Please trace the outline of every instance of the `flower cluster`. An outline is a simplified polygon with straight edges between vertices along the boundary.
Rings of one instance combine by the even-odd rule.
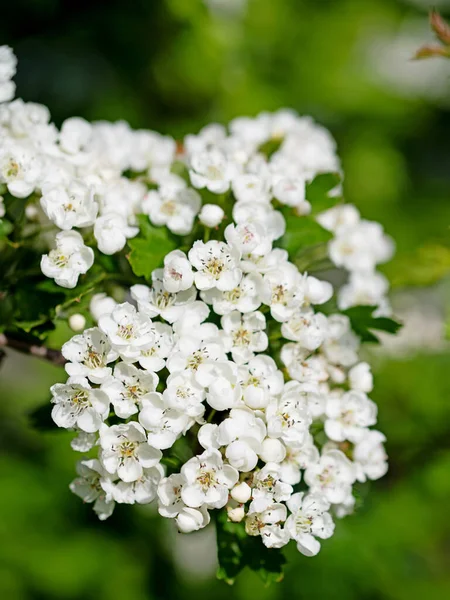
[[[320,541],[333,535],[333,517],[348,514],[354,506],[353,483],[381,477],[387,469],[382,433],[369,428],[376,424],[377,408],[367,395],[372,389],[370,366],[358,358],[359,341],[345,315],[316,313],[315,307],[328,301],[334,291],[330,283],[300,273],[284,251],[272,247],[268,226],[262,221],[231,224],[225,228],[224,240],[195,241],[187,254],[177,249],[166,256],[164,267],[153,271],[151,286],[136,284],[130,290],[132,302],[118,303],[103,297],[93,299],[93,310],[99,324],[68,341],[62,348],[69,377],[67,383],[53,385],[53,418],[59,426],[79,431],[72,444],[76,451],[98,450],[98,455],[79,462],[79,477],[71,484],[71,490],[93,505],[100,518],[109,517],[116,503],[148,503],[157,498],[159,514],[175,520],[181,532],[195,531],[209,524],[211,510],[225,508],[231,521],[244,521],[247,535],[260,536],[265,546],[279,548],[294,539],[301,553],[310,556],[320,551]],[[188,442],[191,457],[174,470],[172,464],[180,439]]]
[[[52,248],[42,256],[41,271],[64,288],[76,288],[79,280],[103,254],[119,254],[139,233],[143,218],[177,244],[145,281],[123,291],[121,303],[101,292],[91,298],[91,313],[97,324],[76,335],[62,347],[69,379],[52,387],[52,418],[58,426],[77,432],[71,447],[87,456],[78,463],[78,477],[70,484],[73,492],[92,505],[101,520],[110,516],[116,503],[145,504],[155,501],[162,516],[174,520],[182,533],[206,527],[213,509],[225,511],[231,521],[242,524],[248,536],[260,536],[265,546],[278,549],[293,539],[303,555],[317,555],[321,541],[334,533],[334,516],[342,517],[354,509],[353,484],[381,477],[387,468],[383,434],[375,430],[377,407],[368,397],[373,387],[370,366],[359,358],[360,338],[354,333],[348,316],[332,308],[333,284],[304,272],[286,240],[298,228],[312,226],[326,235],[328,257],[337,268],[350,272],[350,279],[337,293],[338,310],[365,303],[387,314],[386,280],[374,269],[392,253],[392,244],[378,224],[361,219],[355,207],[340,201],[340,183],[326,193],[328,209],[316,207],[308,187],[320,175],[341,172],[335,144],[329,133],[310,119],[286,110],[233,120],[227,128],[214,123],[179,142],[151,131],[133,131],[125,122],[91,124],[80,118],[67,119],[58,131],[45,107],[11,99],[15,58],[5,46],[0,51],[0,119],[0,185],[10,197],[26,198],[26,216],[54,233]],[[83,329],[84,316],[72,315],[76,328]]]
[[[231,216],[236,224],[239,248],[243,256],[251,252],[262,262],[279,259],[267,255],[266,248],[284,233],[285,222],[282,212],[273,209],[273,203],[292,209],[297,216],[308,215],[312,207],[306,196],[306,186],[317,174],[341,171],[335,145],[329,133],[307,117],[301,117],[289,110],[261,114],[254,118],[243,117],[234,119],[227,128],[217,124],[208,125],[197,135],[187,135],[182,144],[152,131],[133,130],[124,122],[88,122],[80,118],[67,118],[59,131],[51,122],[47,107],[17,99],[7,103],[14,93],[14,85],[10,80],[15,72],[16,60],[10,49],[4,46],[0,48],[0,103],[0,182],[13,197],[29,199],[26,207],[27,217],[56,228],[50,251],[42,257],[41,267],[44,274],[62,287],[73,288],[94,263],[96,246],[100,253],[111,255],[123,250],[128,240],[138,234],[137,214],[146,214],[153,225],[167,227],[171,233],[182,236],[198,232],[198,225],[215,227]],[[329,248],[329,257],[336,266],[350,272],[349,280],[338,293],[339,309],[362,304],[379,306],[380,315],[389,313],[386,278],[375,271],[376,265],[389,259],[392,253],[392,243],[378,223],[362,220],[354,205],[340,204],[313,217],[333,235]],[[225,214],[219,201],[205,201],[205,197],[223,199],[224,194],[232,204],[232,215]],[[260,248],[241,234],[247,225],[260,241]]]

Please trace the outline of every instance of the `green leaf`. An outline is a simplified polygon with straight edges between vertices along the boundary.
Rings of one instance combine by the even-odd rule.
[[[162,266],[164,258],[167,254],[176,248],[178,244],[170,235],[166,227],[157,228],[151,225],[148,219],[145,215],[139,215],[140,236],[127,241],[132,253],[128,254],[128,259],[135,275],[149,279],[153,270]]]
[[[51,416],[52,405],[49,400],[47,403],[41,406],[29,413],[29,417],[32,427],[41,431],[45,431],[54,430],[58,429],[56,425]]]
[[[339,202],[342,202],[342,198],[340,195],[330,196],[330,192],[336,188],[341,182],[341,175],[338,173],[324,173],[316,176],[313,181],[306,185],[306,198],[311,204],[313,213],[315,214],[321,212],[330,208]]]
[[[279,244],[289,252],[290,258],[295,261],[296,256],[307,251],[310,251],[313,247],[322,246],[332,239],[332,234],[316,222],[312,217],[306,216],[299,217],[294,215],[288,215],[286,218],[286,231]]]
[[[356,306],[341,312],[349,317],[353,329],[363,342],[370,342],[379,343],[379,339],[371,330],[382,331],[387,333],[394,334],[398,332],[402,325],[398,322],[388,317],[374,317],[373,312],[378,308],[375,306]]]
[[[4,239],[5,238],[10,234],[13,229],[13,227],[12,223],[7,220],[3,219],[0,219],[0,240]]]
[[[222,510],[217,514],[216,521],[219,566],[216,577],[231,585],[239,573],[246,567],[256,572],[267,585],[281,581],[283,577],[283,566],[286,560],[281,550],[273,548],[269,549],[264,546],[260,537],[248,536],[243,523],[233,523],[228,520],[226,511]]]
[[[276,137],[270,139],[258,148],[258,152],[265,155],[269,159],[273,154],[279,150],[283,141],[283,137]]]

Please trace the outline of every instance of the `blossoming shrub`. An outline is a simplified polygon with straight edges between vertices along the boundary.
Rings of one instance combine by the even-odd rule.
[[[126,123],[89,123],[79,117],[66,120],[58,131],[44,106],[13,100],[15,59],[9,48],[0,48],[0,179],[2,190],[3,343],[42,345],[62,319],[79,332],[61,347],[69,380],[52,386],[52,417],[57,426],[75,431],[72,448],[83,454],[70,490],[92,505],[101,520],[110,517],[116,503],[156,503],[161,516],[173,520],[184,534],[203,528],[216,516],[220,568],[219,576],[230,582],[246,564],[268,579],[279,579],[283,562],[280,549],[292,540],[306,557],[318,554],[322,540],[333,536],[335,519],[351,513],[355,505],[354,483],[380,478],[388,469],[383,434],[376,430],[377,407],[368,397],[373,385],[370,366],[359,358],[360,342],[377,341],[374,330],[397,331],[386,296],[388,283],[375,267],[390,258],[394,247],[379,224],[361,219],[357,209],[342,199],[342,174],[333,139],[326,130],[288,110],[235,119],[226,128],[215,123],[179,142],[151,131],[132,131]]]

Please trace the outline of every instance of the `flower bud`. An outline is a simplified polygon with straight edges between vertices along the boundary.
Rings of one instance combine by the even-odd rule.
[[[227,514],[229,519],[233,522],[240,522],[244,519],[245,515],[245,511],[243,505],[238,505],[240,506],[232,507],[227,507]]]
[[[212,204],[205,204],[202,208],[199,215],[199,219],[201,223],[207,227],[213,228],[219,225],[222,220],[224,216],[224,212],[222,208],[216,205]]]
[[[259,454],[260,458],[266,463],[270,462],[279,463],[283,461],[286,455],[286,449],[282,442],[278,439],[266,438],[261,445],[261,450]]]
[[[70,328],[74,331],[80,331],[84,330],[86,324],[86,320],[84,316],[79,313],[78,313],[71,315],[69,318],[69,324]]]
[[[370,368],[369,364],[365,362],[361,362],[353,367],[349,372],[349,377],[350,387],[355,390],[367,393],[371,392],[373,388],[373,377]]]
[[[232,489],[230,493],[231,497],[239,503],[244,504],[250,499],[251,495],[251,488],[246,482],[242,482],[235,485]]]
[[[93,317],[97,321],[104,314],[110,314],[113,310],[116,305],[115,300],[104,293],[98,293],[93,296],[90,302],[89,309]]]

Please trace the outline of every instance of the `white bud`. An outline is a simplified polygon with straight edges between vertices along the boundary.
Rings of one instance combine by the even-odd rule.
[[[102,315],[111,313],[116,305],[117,304],[114,299],[108,296],[104,293],[98,293],[93,296],[90,302],[89,309],[94,319],[97,321]]]
[[[367,393],[371,392],[373,388],[373,378],[369,364],[365,362],[361,362],[353,367],[349,372],[348,377],[349,377],[350,387],[355,390]]]
[[[235,485],[232,489],[230,493],[231,497],[235,500],[241,504],[244,504],[250,499],[252,491],[250,486],[246,482],[242,482]]]
[[[84,330],[86,324],[86,320],[84,316],[79,313],[78,313],[71,315],[69,318],[69,324],[70,328],[74,331],[80,331]]]
[[[218,226],[222,220],[224,216],[224,212],[222,208],[217,205],[211,204],[205,204],[202,208],[199,215],[199,219],[202,224],[208,227],[212,228]]]
[[[282,442],[278,439],[266,438],[261,445],[261,450],[259,453],[260,458],[266,463],[270,462],[279,463],[283,461],[286,455],[286,449]]]
[[[227,507],[227,514],[229,519],[233,522],[240,522],[244,519],[245,515],[245,511],[243,506],[238,506],[233,508],[231,507]]]
[[[37,219],[38,215],[38,210],[37,206],[33,204],[30,204],[25,207],[25,214],[28,220],[33,220]]]

